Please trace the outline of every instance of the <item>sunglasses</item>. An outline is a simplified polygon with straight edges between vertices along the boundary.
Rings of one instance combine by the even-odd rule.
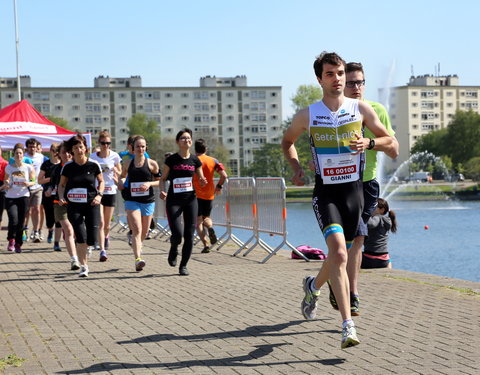
[[[101,145],[111,145],[112,142],[102,142],[104,141],[100,142]]]

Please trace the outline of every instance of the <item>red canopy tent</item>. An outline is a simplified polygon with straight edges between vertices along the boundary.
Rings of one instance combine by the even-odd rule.
[[[0,145],[4,150],[13,148],[15,144],[20,143],[24,144],[28,138],[34,138],[39,141],[44,149],[48,149],[52,143],[65,141],[77,133],[62,128],[50,121],[41,114],[26,100],[12,104],[0,110]],[[88,146],[91,147],[91,135],[85,132],[84,136],[86,137]]]

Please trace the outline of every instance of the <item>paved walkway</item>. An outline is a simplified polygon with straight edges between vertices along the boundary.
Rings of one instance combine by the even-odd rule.
[[[81,279],[70,269],[66,252],[52,252],[47,244],[26,244],[23,254],[0,253],[0,359],[13,354],[25,360],[20,367],[7,366],[3,371],[9,374],[318,374],[480,374],[480,294],[467,294],[466,287],[480,293],[480,284],[396,270],[363,271],[360,279],[362,316],[355,318],[361,345],[345,350],[340,349],[340,315],[329,306],[327,290],[321,295],[318,320],[304,322],[299,307],[302,296],[301,281],[304,275],[316,273],[319,262],[293,261],[280,253],[263,265],[255,262],[266,254],[258,248],[246,257],[230,257],[235,248],[225,246],[220,252],[201,254],[197,245],[189,265],[190,277],[181,277],[166,263],[168,244],[163,240],[148,240],[144,252],[147,265],[143,272],[135,273],[132,254],[123,234],[115,233],[109,260],[103,264],[97,261],[97,251],[91,258],[89,279]]]

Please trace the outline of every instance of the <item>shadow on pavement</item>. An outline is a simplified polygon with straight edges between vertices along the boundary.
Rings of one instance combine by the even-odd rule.
[[[293,345],[289,343],[277,343],[279,344],[258,345],[254,346],[255,349],[244,355],[233,357],[227,357],[215,359],[190,360],[160,363],[138,363],[106,362],[99,363],[82,369],[57,372],[63,374],[80,374],[120,370],[146,368],[144,369],[161,368],[174,370],[195,367],[260,367],[280,365],[287,365],[307,363],[317,363],[329,366],[341,364],[345,362],[345,358],[336,358],[317,360],[306,360],[284,361],[257,363],[247,363],[247,362],[265,357],[272,353],[277,346]]]

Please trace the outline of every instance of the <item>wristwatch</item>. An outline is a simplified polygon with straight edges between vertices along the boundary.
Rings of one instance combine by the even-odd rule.
[[[103,196],[103,192],[97,192],[97,195],[101,196],[102,198]]]
[[[369,144],[367,148],[367,150],[372,150],[375,146],[375,141],[372,137],[369,142]]]

